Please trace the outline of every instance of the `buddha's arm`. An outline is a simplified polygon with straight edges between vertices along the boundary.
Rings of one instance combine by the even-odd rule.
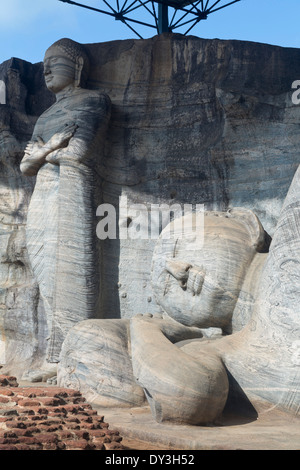
[[[31,141],[27,144],[24,155],[20,165],[20,169],[22,173],[28,176],[32,176],[36,174],[44,162],[46,157],[49,152],[46,152],[45,144],[44,144],[41,139],[37,141]]]
[[[154,416],[157,421],[170,421],[189,424],[203,424],[211,422],[218,417],[224,408],[228,392],[228,381],[226,372],[221,360],[217,355],[205,353],[205,347],[203,351],[203,357],[195,358],[191,355],[186,353],[170,341],[163,332],[162,323],[153,321],[150,317],[137,316],[131,319],[131,338],[133,371],[136,381],[144,390]],[[200,341],[197,347],[201,347]]]
[[[20,168],[22,173],[28,176],[32,176],[36,174],[41,166],[45,163],[46,157],[55,151],[66,146],[76,130],[77,126],[73,123],[67,126],[60,132],[55,134],[50,138],[48,142],[44,143],[41,137],[37,136],[35,141],[30,141],[26,147],[24,156],[21,162]]]

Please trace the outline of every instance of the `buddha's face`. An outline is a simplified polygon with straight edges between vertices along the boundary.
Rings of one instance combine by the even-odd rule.
[[[54,93],[57,93],[67,88],[75,86],[76,68],[76,63],[66,55],[63,52],[59,47],[55,46],[51,46],[46,52],[44,59],[44,73],[46,85],[48,89]]]
[[[247,270],[256,252],[246,224],[241,222],[237,219],[231,219],[219,213],[204,216],[204,237],[202,246],[199,246],[199,238],[192,234],[192,230],[185,232],[184,237],[170,239],[162,237],[158,242],[154,252],[152,270],[152,281],[155,294],[158,303],[171,317],[183,324],[202,328],[215,327],[226,329],[230,324],[234,308]]]

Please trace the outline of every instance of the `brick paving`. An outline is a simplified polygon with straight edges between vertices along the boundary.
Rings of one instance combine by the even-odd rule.
[[[79,391],[54,386],[44,387],[20,387],[15,377],[0,374],[0,450],[115,450],[125,450],[119,431],[109,430],[109,424],[104,421],[104,416],[100,416],[85,399]]]

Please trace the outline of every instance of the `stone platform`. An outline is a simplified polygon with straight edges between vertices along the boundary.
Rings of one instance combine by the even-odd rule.
[[[159,449],[178,450],[300,450],[300,420],[275,409],[267,410],[256,420],[245,422],[239,421],[233,417],[227,417],[219,426],[182,426],[156,423],[151,416],[149,408],[145,407],[126,410],[105,410],[104,414],[112,427],[118,430],[125,439],[138,439]]]

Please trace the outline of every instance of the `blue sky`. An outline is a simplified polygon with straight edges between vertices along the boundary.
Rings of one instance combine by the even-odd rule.
[[[54,0],[0,0],[0,63],[12,57],[17,57],[33,63],[43,60],[45,50],[54,42],[63,37],[67,37],[82,43],[106,42],[118,39],[137,38],[134,34],[122,23],[104,15]],[[210,15],[206,21],[202,21],[192,30],[191,34],[205,38],[235,39],[252,41],[288,47],[300,48],[300,0],[243,0],[225,9]],[[103,0],[77,0],[80,2],[103,9]],[[144,38],[154,36],[155,31],[149,28],[138,29]],[[136,17],[142,18],[140,13],[136,13]],[[117,4],[112,0],[111,5]],[[221,5],[226,1],[222,0]]]

